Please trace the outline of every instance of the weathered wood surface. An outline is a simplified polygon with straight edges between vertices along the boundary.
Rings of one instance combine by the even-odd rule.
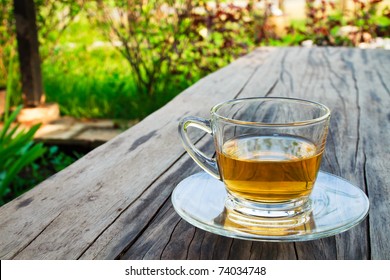
[[[23,196],[0,208],[0,259],[390,259],[390,180],[388,174],[390,167],[389,157],[390,151],[390,52],[383,50],[366,50],[342,48],[261,48],[203,79],[177,97],[167,105],[141,122],[104,145],[96,149],[66,169],[45,181]],[[335,236],[309,242],[285,243],[250,242],[215,235],[196,228],[181,219],[173,209],[170,198],[172,191],[181,180],[201,170],[184,151],[177,133],[177,125],[180,118],[189,115],[208,117],[210,108],[215,104],[232,98],[264,95],[297,97],[322,102],[332,109],[331,127],[322,169],[345,178],[362,188],[369,197],[371,206],[368,218],[360,224],[348,231]],[[206,152],[213,154],[212,141],[208,135],[194,132],[194,141]]]

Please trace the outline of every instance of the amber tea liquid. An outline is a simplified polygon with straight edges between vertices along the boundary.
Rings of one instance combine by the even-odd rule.
[[[318,151],[315,145],[306,139],[288,135],[273,135],[271,136],[243,136],[229,140],[222,146],[222,152],[217,152],[218,163],[221,174],[229,192],[235,196],[244,198],[252,201],[274,203],[297,199],[310,195],[319,169],[322,155],[322,151]]]

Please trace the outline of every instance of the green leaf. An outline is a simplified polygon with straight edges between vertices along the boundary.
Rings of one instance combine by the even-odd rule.
[[[12,123],[16,120],[17,115],[18,115],[22,108],[21,104],[20,106],[18,106],[16,110],[12,113],[10,117],[5,120],[4,125],[1,131],[0,132],[0,144],[3,139]]]
[[[3,191],[8,188],[9,188],[9,185],[13,179],[22,169],[24,167],[31,163],[38,158],[43,155],[46,150],[41,143],[33,146],[29,149],[25,150],[23,154],[15,160],[8,170],[6,171],[6,175],[4,179],[2,181],[2,185],[1,187]],[[0,193],[0,196],[4,194]]]

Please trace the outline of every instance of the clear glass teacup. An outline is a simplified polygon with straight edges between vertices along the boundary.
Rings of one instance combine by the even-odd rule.
[[[179,124],[179,132],[185,148],[189,155],[207,172],[216,178],[224,182],[228,195],[225,205],[226,209],[243,220],[247,217],[265,219],[283,219],[311,213],[311,205],[309,197],[315,184],[326,142],[330,116],[330,110],[320,103],[299,99],[276,97],[274,98],[248,98],[231,100],[214,106],[211,110],[211,118],[207,120],[199,117],[189,116],[181,120]],[[216,158],[209,157],[196,148],[190,139],[186,130],[190,127],[195,127],[203,130],[213,135],[216,153]]]

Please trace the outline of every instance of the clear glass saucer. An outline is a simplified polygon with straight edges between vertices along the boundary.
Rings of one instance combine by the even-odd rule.
[[[320,171],[317,178],[313,191],[310,197],[312,205],[312,212],[300,223],[294,224],[281,222],[273,218],[258,219],[254,221],[252,217],[249,224],[237,222],[237,217],[231,214],[225,206],[227,195],[223,182],[217,180],[204,172],[195,174],[185,179],[178,184],[172,195],[173,206],[178,214],[185,220],[195,226],[207,231],[224,236],[248,240],[281,242],[313,240],[334,235],[347,230],[361,222],[367,215],[369,208],[369,201],[364,192],[346,180],[331,174]],[[246,217],[238,217],[242,221]]]

